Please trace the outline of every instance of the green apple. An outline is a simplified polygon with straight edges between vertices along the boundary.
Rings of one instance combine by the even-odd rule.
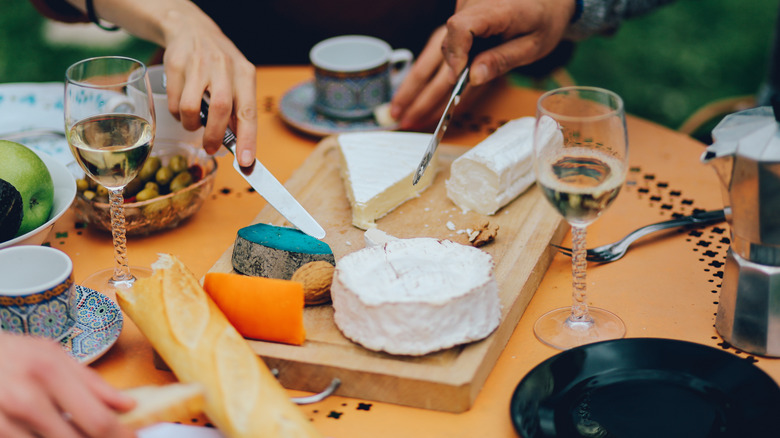
[[[23,214],[21,223],[16,236],[24,234],[40,226],[48,221],[53,207],[54,189],[52,179],[48,169],[45,164],[37,154],[27,147],[21,144],[5,140],[0,140],[0,178],[8,182],[16,188],[21,195],[23,203]]]

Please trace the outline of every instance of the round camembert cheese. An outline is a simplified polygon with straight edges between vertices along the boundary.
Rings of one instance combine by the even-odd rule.
[[[493,275],[493,260],[489,254],[476,248],[449,241],[430,238],[391,240],[382,245],[363,249],[347,255],[337,262],[331,290],[335,323],[345,336],[368,349],[403,355],[421,355],[485,338],[498,326],[502,314],[497,283]]]

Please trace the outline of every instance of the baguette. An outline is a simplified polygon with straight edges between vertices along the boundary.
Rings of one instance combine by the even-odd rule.
[[[291,438],[320,437],[319,433],[292,401],[273,375],[206,293],[192,273],[174,256],[162,253],[157,262],[153,264],[154,274],[150,277],[138,279],[131,288],[117,291],[117,299],[122,309],[135,323],[181,382],[197,382],[203,385],[205,393],[205,413],[218,429],[228,438]]]
[[[204,389],[202,385],[197,383],[186,384],[182,383],[175,383],[166,385],[150,385],[127,389],[122,392],[136,400],[136,407],[131,411],[121,414],[119,418],[121,423],[135,430],[143,428],[161,422],[172,422],[181,421],[181,418],[194,416],[203,412],[204,402]]]

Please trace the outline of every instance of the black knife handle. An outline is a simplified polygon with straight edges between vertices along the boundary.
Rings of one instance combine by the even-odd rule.
[[[199,113],[200,121],[203,126],[206,126],[209,110],[209,105],[205,98],[204,97],[201,101],[200,111]]]
[[[225,145],[230,152],[234,153],[234,151],[231,147],[231,143],[236,141],[236,137],[234,133],[230,127],[227,127],[223,138],[223,145]],[[205,126],[208,118],[209,110],[209,105],[205,97],[201,100],[201,107],[199,113],[199,117],[202,125]]]

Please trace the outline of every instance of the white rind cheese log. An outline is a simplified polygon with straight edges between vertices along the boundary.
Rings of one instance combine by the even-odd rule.
[[[154,276],[137,280],[131,289],[117,291],[117,297],[121,308],[135,323],[182,383],[198,382],[203,385],[205,394],[205,413],[225,436],[231,438],[293,438],[316,437],[321,436],[290,398],[272,374],[206,293],[192,273],[175,257],[163,253],[153,266]]]
[[[326,243],[308,235],[294,228],[276,226],[262,223],[258,223],[247,227],[242,228],[238,231],[231,259],[233,268],[240,273],[247,275],[288,280],[291,279],[296,270],[307,263],[315,261],[324,261],[335,265],[335,259],[331,249]]]
[[[416,185],[413,184],[413,175],[425,153],[431,138],[430,134],[403,132],[357,132],[338,135],[338,142],[341,161],[340,172],[352,210],[352,225],[365,230],[376,226],[375,221],[410,199],[414,198],[431,185],[437,172],[438,156],[434,155],[427,169]]]
[[[403,355],[422,355],[457,345],[482,339],[492,333],[500,322],[501,308],[497,283],[492,272],[494,266],[491,255],[481,250],[449,241],[430,238],[413,238],[388,241],[382,245],[362,249],[341,258],[337,264],[331,288],[335,323],[345,336],[368,349]]]
[[[486,215],[491,215],[510,202],[527,189],[535,180],[533,169],[533,149],[534,117],[525,117],[510,121],[503,125],[487,138],[459,157],[452,163],[450,177],[445,183],[448,198],[464,211],[474,211]]]

